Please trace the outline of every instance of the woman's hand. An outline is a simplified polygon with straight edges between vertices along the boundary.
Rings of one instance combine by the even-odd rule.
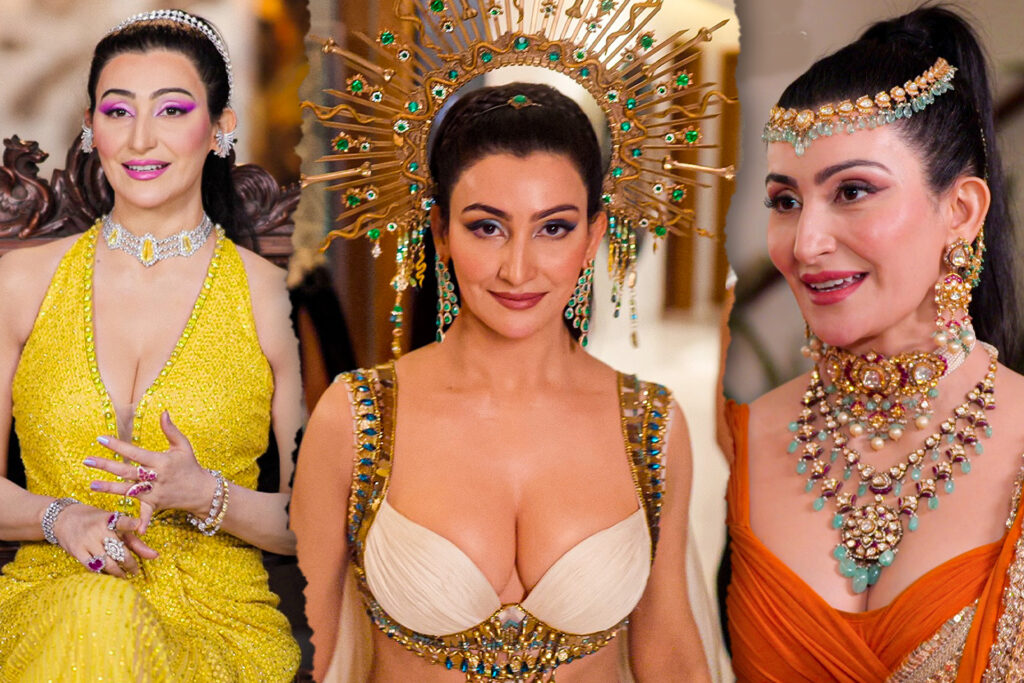
[[[66,506],[60,511],[53,526],[53,534],[62,548],[89,569],[96,572],[103,572],[123,578],[128,574],[138,574],[139,567],[134,555],[147,559],[155,559],[159,554],[148,546],[136,535],[140,526],[140,519],[103,510],[84,504],[79,503]]]
[[[154,513],[166,509],[184,510],[201,519],[207,518],[217,483],[213,475],[199,465],[189,441],[172,422],[168,413],[164,411],[160,419],[161,427],[169,442],[169,448],[162,452],[149,451],[113,437],[101,436],[99,442],[129,462],[95,458],[88,458],[84,462],[87,466],[102,470],[122,478],[122,482],[92,481],[91,490],[136,498],[140,501],[139,534],[145,534]]]

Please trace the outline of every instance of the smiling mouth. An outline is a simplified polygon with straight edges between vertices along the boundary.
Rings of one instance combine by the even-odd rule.
[[[836,291],[842,289],[858,282],[866,277],[866,273],[859,273],[847,277],[827,280],[820,282],[806,282],[804,283],[811,291],[822,293]]]
[[[169,164],[163,163],[156,164],[146,164],[142,165],[124,164],[125,167],[130,170],[136,172],[146,172],[159,170],[164,168]]]

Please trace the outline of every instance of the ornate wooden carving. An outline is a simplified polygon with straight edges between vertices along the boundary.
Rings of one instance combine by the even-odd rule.
[[[0,255],[19,246],[49,240],[83,231],[112,206],[113,198],[96,154],[83,154],[76,140],[67,151],[65,169],[55,170],[49,182],[40,178],[38,165],[50,156],[35,142],[20,140],[18,135],[4,140],[3,164],[0,168]],[[240,207],[254,226],[260,253],[283,266],[291,253],[292,216],[299,199],[300,189],[298,184],[282,188],[272,176],[259,166],[247,164],[233,167],[232,172]]]

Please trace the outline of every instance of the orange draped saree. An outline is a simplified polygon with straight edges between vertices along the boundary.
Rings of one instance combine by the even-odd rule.
[[[875,683],[881,681],[985,681],[1024,680],[1024,541],[1021,537],[1020,495],[1017,491],[1007,534],[1000,541],[975,548],[936,567],[909,586],[888,606],[861,613],[846,613],[833,608],[775,556],[753,533],[749,521],[747,406],[730,404],[727,417],[734,437],[735,450],[728,490],[728,525],[731,542],[732,573],[726,601],[734,671],[739,681]]]

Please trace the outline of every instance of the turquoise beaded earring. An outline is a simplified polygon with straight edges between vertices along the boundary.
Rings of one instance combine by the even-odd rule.
[[[450,272],[446,264],[439,255],[435,254],[435,270],[438,290],[436,342],[443,342],[445,328],[450,325],[459,313],[458,298],[454,290],[454,285],[451,280]]]
[[[577,281],[573,294],[568,303],[564,313],[566,320],[570,320],[573,328],[581,330],[580,345],[585,348],[588,344],[589,321],[590,315],[590,296],[592,287],[594,270],[594,262],[592,258],[587,263]]]

